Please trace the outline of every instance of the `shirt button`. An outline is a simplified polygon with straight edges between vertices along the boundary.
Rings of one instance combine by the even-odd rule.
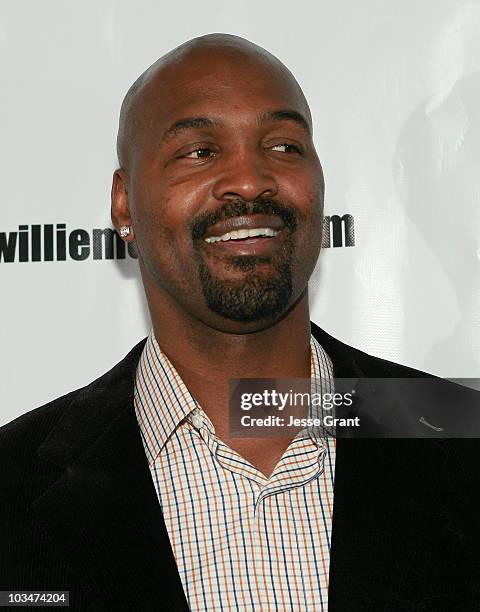
[[[203,420],[201,416],[198,412],[195,412],[192,416],[192,422],[193,426],[197,429],[200,429],[203,425]]]

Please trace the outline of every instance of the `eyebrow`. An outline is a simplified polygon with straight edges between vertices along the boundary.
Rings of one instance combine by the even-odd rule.
[[[224,127],[224,123],[217,119],[211,119],[207,117],[198,116],[194,117],[190,117],[179,119],[166,129],[162,137],[162,142],[177,134],[188,130],[197,129],[204,129],[220,127]]]
[[[200,129],[222,128],[226,126],[220,119],[214,119],[202,116],[193,116],[180,119],[176,121],[166,129],[162,136],[162,141],[165,141],[174,136],[182,132],[190,130]],[[270,111],[260,114],[258,118],[260,124],[270,122],[291,121],[300,125],[310,136],[311,132],[309,124],[302,114],[296,111],[290,110],[279,110],[275,111]]]
[[[280,110],[276,111],[272,111],[260,114],[260,122],[262,123],[272,121],[291,121],[299,124],[302,128],[306,130],[309,135],[311,135],[311,129],[309,124],[305,118],[302,114],[296,111],[290,110]]]

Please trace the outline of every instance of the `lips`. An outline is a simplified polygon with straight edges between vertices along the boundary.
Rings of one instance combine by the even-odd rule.
[[[220,236],[210,236],[203,239],[208,243],[225,242],[231,240],[245,240],[249,241],[249,239],[256,238],[273,237],[277,235],[280,231],[267,227],[261,227],[263,228],[251,229],[243,229],[230,231]]]
[[[209,252],[218,256],[228,255],[245,256],[272,256],[280,250],[283,242],[285,225],[282,219],[277,215],[256,214],[240,217],[231,217],[210,227],[204,236],[203,243]]]
[[[286,227],[283,221],[278,215],[255,214],[255,215],[232,217],[217,223],[209,228],[204,236],[204,241],[213,244],[223,242],[241,240],[246,240],[254,238],[261,240],[265,237],[270,238],[274,237]]]

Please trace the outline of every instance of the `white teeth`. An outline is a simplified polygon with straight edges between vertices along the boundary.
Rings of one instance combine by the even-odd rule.
[[[247,230],[248,229],[234,230],[225,234],[221,236],[216,236],[208,237],[204,239],[207,243],[212,243],[222,241],[235,240],[258,236],[268,236],[272,237],[277,235],[279,232],[272,228],[258,228]]]

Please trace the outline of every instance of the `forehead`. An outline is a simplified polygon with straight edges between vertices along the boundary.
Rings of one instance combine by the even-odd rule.
[[[212,115],[222,118],[226,124],[240,122],[266,112],[288,109],[304,115],[308,120],[309,110],[300,88],[291,74],[280,63],[264,58],[250,55],[232,54],[217,52],[198,52],[162,68],[149,82],[144,92],[143,112],[150,125],[163,129],[179,118],[200,114],[204,116]]]

